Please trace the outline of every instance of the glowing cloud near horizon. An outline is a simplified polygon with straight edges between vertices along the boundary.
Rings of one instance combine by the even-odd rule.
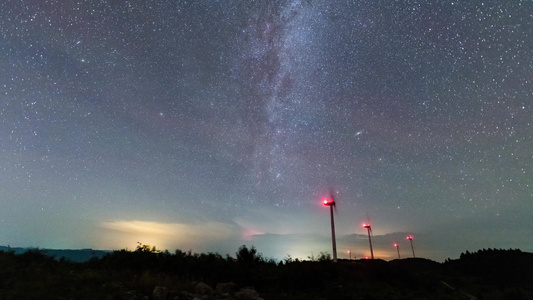
[[[192,249],[203,248],[207,241],[212,242],[228,239],[235,238],[237,230],[228,224],[216,222],[211,222],[192,225],[188,224],[174,223],[165,223],[135,220],[131,221],[120,220],[103,222],[99,225],[103,230],[101,237],[101,242],[103,246],[109,248],[124,247],[124,245],[135,245],[140,242],[140,243],[152,245],[160,249]]]

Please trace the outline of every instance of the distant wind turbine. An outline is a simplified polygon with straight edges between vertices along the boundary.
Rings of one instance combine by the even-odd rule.
[[[371,255],[371,259],[374,259],[373,249],[372,245],[371,236],[372,231],[370,222],[368,220],[368,223],[364,224],[363,223],[363,228],[366,228],[368,232],[369,243],[370,247]]]
[[[410,241],[412,251],[413,257],[413,258],[417,257],[415,255],[415,253],[413,245],[413,237],[412,235],[408,235],[406,239]]]
[[[328,206],[330,207],[331,223],[332,238],[333,258],[333,262],[337,262],[337,257],[336,242],[335,235],[334,218],[334,214],[333,209],[336,205],[336,203],[333,196],[332,192],[329,197],[330,198],[325,198],[323,201],[323,205]]]
[[[398,256],[398,259],[400,259],[399,245],[400,244],[396,243],[394,245],[396,248]]]

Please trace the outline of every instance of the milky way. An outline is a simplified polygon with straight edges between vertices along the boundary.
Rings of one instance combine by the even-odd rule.
[[[138,241],[169,249],[233,253],[242,244],[253,244],[267,256],[281,258],[288,254],[302,258],[330,250],[328,209],[320,205],[321,197],[333,192],[337,202],[338,251],[350,250],[358,258],[369,254],[361,223],[371,220],[377,244],[376,256],[391,260],[396,254],[393,245],[413,233],[419,255],[438,260],[483,248],[518,248],[532,252],[533,150],[533,3],[529,1],[443,2],[421,1],[51,1],[2,1],[0,17],[0,245],[60,248],[132,249]]]

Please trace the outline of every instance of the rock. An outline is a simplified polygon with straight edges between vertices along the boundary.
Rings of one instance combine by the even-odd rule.
[[[138,299],[136,291],[132,290],[131,290],[123,293],[120,297],[121,300],[136,300]]]
[[[238,286],[234,283],[232,282],[228,282],[226,283],[218,283],[216,286],[216,292],[220,294],[222,294],[233,293],[235,289]]]
[[[172,300],[188,299],[192,299],[192,296],[188,293],[184,291],[174,290],[169,290],[168,292],[167,299]]]
[[[235,294],[236,299],[241,300],[258,300],[262,299],[260,298],[258,293],[255,289],[250,287],[247,287],[240,290],[240,291]]]
[[[200,282],[196,285],[195,290],[196,294],[201,295],[205,295],[209,296],[213,294],[213,289],[208,285],[202,282]]]
[[[167,287],[160,286],[156,286],[153,291],[152,295],[154,300],[163,300],[167,299],[168,291]]]
[[[186,291],[173,291],[172,295],[168,295],[171,296],[168,298],[175,300],[189,300],[194,298],[196,296],[192,293],[190,293]]]

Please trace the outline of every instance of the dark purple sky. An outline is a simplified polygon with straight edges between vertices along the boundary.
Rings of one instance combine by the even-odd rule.
[[[133,249],[138,241],[164,249],[233,254],[241,244],[254,245],[268,258],[303,257],[331,251],[328,208],[320,205],[321,198],[333,189],[338,204],[336,217],[339,257],[346,257],[349,249],[357,258],[370,254],[361,224],[371,218],[378,258],[391,259],[397,256],[393,244],[398,241],[404,256],[411,254],[405,236],[413,233],[417,255],[436,260],[458,257],[462,251],[484,248],[516,248],[533,252],[533,35],[533,3],[529,1],[212,1],[77,1],[21,0],[0,3],[0,245],[64,248]]]

